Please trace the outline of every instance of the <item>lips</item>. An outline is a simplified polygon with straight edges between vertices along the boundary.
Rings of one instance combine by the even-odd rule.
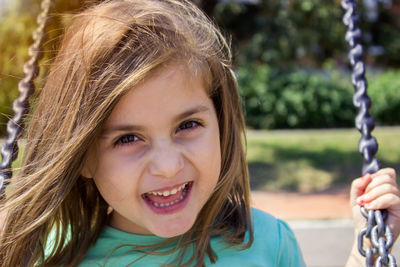
[[[142,194],[142,197],[149,206],[154,210],[159,213],[159,212],[164,213],[168,213],[174,211],[179,208],[180,208],[187,198],[194,182],[191,181],[172,188],[160,190],[152,191]]]

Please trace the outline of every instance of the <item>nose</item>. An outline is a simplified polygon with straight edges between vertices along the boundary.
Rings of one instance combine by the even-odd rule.
[[[174,177],[183,169],[184,165],[184,161],[183,156],[181,151],[177,145],[169,141],[162,141],[164,142],[159,142],[153,146],[149,167],[149,170],[152,175],[165,177],[166,178],[170,178]]]

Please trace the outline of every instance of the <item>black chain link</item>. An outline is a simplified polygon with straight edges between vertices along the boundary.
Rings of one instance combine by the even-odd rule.
[[[342,0],[342,6],[346,11],[342,21],[348,27],[345,38],[350,47],[349,58],[351,64],[353,68],[352,81],[355,91],[353,99],[353,105],[357,108],[358,112],[355,123],[357,129],[361,132],[362,136],[359,142],[359,152],[363,155],[364,159],[362,171],[363,174],[377,172],[380,168],[379,163],[375,157],[378,147],[377,140],[370,134],[374,128],[374,121],[372,117],[368,112],[371,104],[371,101],[367,94],[367,82],[365,76],[365,66],[363,60],[363,48],[360,42],[363,34],[358,26],[359,18],[355,11],[356,5],[356,0]],[[364,207],[361,207],[361,213],[367,220],[366,227],[360,231],[358,238],[358,249],[361,255],[366,257],[366,267],[373,267],[374,257],[378,256],[375,261],[375,266],[388,266],[393,267],[397,266],[395,259],[390,253],[390,249],[393,244],[393,235],[391,230],[384,222],[387,217],[387,211],[375,210],[366,211]],[[364,251],[364,239],[368,237],[371,241],[372,247],[368,247]]]
[[[44,53],[41,48],[45,35],[44,31],[48,18],[48,14],[52,0],[43,0],[41,6],[42,10],[37,18],[38,28],[32,33],[33,42],[28,51],[30,59],[24,64],[23,70],[25,75],[23,79],[18,83],[19,97],[14,101],[13,105],[14,117],[8,121],[7,128],[8,138],[3,144],[1,151],[2,159],[0,166],[0,198],[4,197],[4,191],[6,186],[9,182],[9,180],[12,176],[11,164],[17,158],[18,152],[18,147],[17,140],[21,133],[24,127],[24,117],[29,111],[29,98],[33,93],[35,89],[34,86],[34,79],[39,73],[39,69],[38,62]]]

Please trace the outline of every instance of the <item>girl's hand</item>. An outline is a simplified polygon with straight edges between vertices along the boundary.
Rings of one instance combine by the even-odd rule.
[[[374,209],[388,209],[388,217],[385,222],[391,229],[396,240],[400,232],[400,193],[399,188],[396,182],[396,174],[394,169],[386,168],[387,169],[382,169],[373,174],[367,174],[360,178],[354,180],[351,187],[350,204],[351,204],[356,233],[358,233],[361,229],[365,228],[366,219],[361,215],[360,206],[363,205],[367,210]]]
[[[363,205],[367,210],[374,209],[388,209],[388,217],[385,222],[391,229],[393,233],[394,240],[396,240],[400,231],[400,192],[396,182],[396,174],[394,169],[386,168],[387,169],[382,169],[373,174],[367,174],[360,178],[354,180],[351,186],[350,201],[354,221],[355,231],[355,237],[353,247],[345,267],[365,266],[365,259],[358,251],[358,246],[357,242],[359,231],[366,227],[366,219],[361,215],[360,206]],[[365,239],[364,242],[364,248],[371,245],[369,240]]]

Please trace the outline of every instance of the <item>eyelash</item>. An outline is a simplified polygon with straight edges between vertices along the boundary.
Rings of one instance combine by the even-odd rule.
[[[122,146],[131,144],[137,141],[138,140],[140,140],[140,138],[135,135],[129,134],[125,135],[124,135],[119,138],[118,139],[115,143],[115,146]],[[133,137],[133,141],[132,139]]]
[[[119,139],[115,142],[114,146],[121,146],[130,145],[141,139],[137,135],[131,134],[127,134],[117,138]],[[202,123],[196,120],[188,120],[183,122],[179,125],[178,129],[185,131],[191,131],[199,127],[202,127],[203,125]],[[184,125],[188,124],[189,123],[191,124],[189,128],[180,128]],[[133,141],[132,139],[133,137]]]
[[[184,130],[188,131],[196,129],[198,127],[202,126],[204,125],[200,122],[196,120],[187,120],[180,124],[178,128],[182,128],[180,127],[188,123],[191,123],[192,127],[183,129],[180,130]],[[195,124],[194,126],[192,125]]]

